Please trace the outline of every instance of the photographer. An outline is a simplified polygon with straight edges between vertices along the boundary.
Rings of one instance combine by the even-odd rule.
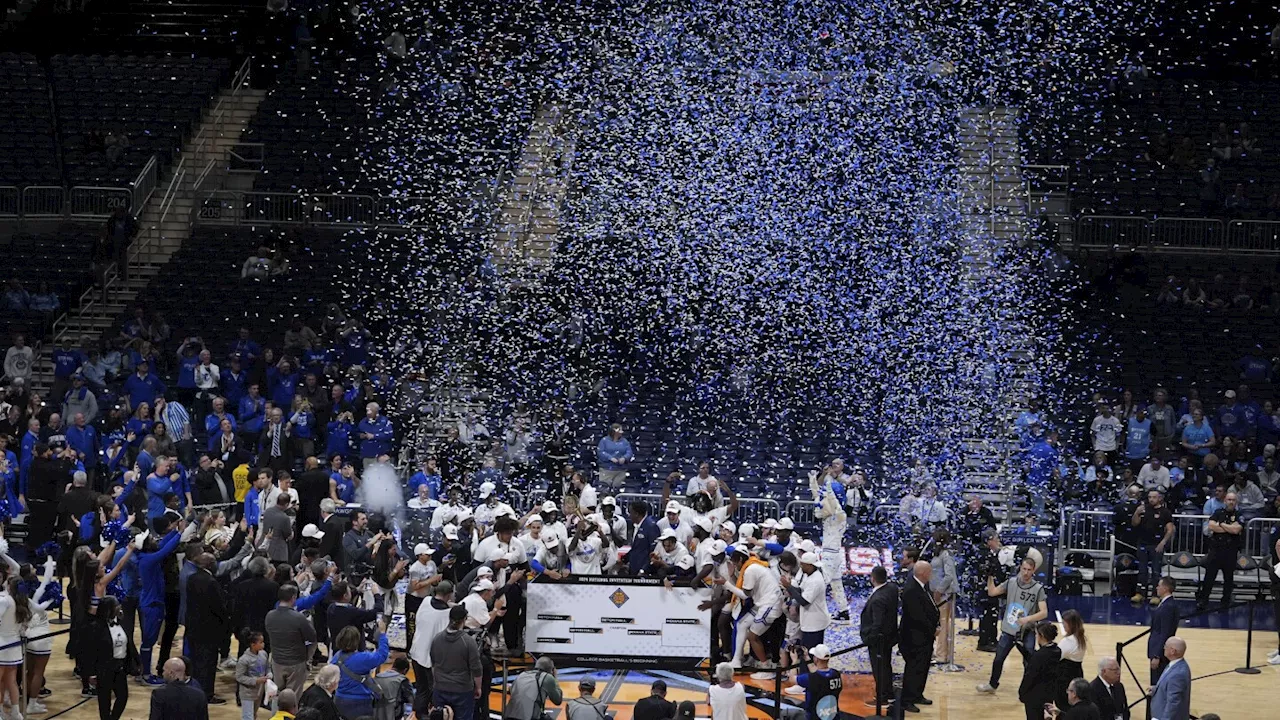
[[[563,703],[563,694],[557,679],[556,669],[551,658],[544,656],[536,661],[534,668],[521,674],[513,681],[503,717],[510,720],[543,720],[547,717],[545,703],[548,699],[557,706]]]

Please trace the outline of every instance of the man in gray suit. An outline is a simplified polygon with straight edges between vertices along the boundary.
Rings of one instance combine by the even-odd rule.
[[[1181,638],[1174,636],[1165,641],[1164,652],[1170,663],[1161,675],[1154,689],[1150,710],[1152,720],[1190,720],[1190,704],[1191,672],[1185,660],[1186,644]]]
[[[291,497],[281,492],[276,501],[276,505],[267,509],[263,514],[260,521],[260,528],[263,533],[267,533],[267,551],[269,559],[274,563],[289,562],[289,548],[288,543],[293,534],[293,521],[286,511],[291,502]]]

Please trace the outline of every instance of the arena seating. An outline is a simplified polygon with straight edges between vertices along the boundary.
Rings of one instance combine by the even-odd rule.
[[[59,296],[60,306],[64,311],[93,281],[90,261],[92,245],[101,228],[95,225],[70,225],[49,231],[0,234],[0,254],[6,259],[0,274],[0,281],[18,280],[28,293],[36,293],[42,283],[47,283],[48,289]],[[21,329],[28,333],[30,342],[34,342],[42,337],[57,314],[32,310],[11,310],[0,307],[0,327],[11,331]]]
[[[45,73],[33,55],[2,53],[0,57],[0,123],[5,128],[0,134],[0,184],[15,185],[59,185],[61,180],[49,87]]]
[[[1084,116],[1068,124],[1059,156],[1041,156],[1046,161],[1066,162],[1071,168],[1073,203],[1077,209],[1094,214],[1154,214],[1180,216],[1203,216],[1200,172],[1211,156],[1211,137],[1221,122],[1234,134],[1241,123],[1247,123],[1260,148],[1243,159],[1216,163],[1220,172],[1218,202],[1224,201],[1238,182],[1244,185],[1250,209],[1232,213],[1234,217],[1251,218],[1267,217],[1266,202],[1269,195],[1280,188],[1280,148],[1269,143],[1280,124],[1280,82],[1249,80],[1229,82],[1153,78],[1144,85],[1139,98],[1120,92],[1101,107],[1088,108],[1102,120]],[[1162,154],[1177,150],[1183,138],[1188,138],[1191,144],[1186,164]],[[1168,149],[1163,152],[1153,145],[1161,134],[1167,135]]]
[[[1159,384],[1180,395],[1194,386],[1214,394],[1241,382],[1239,360],[1250,355],[1270,360],[1280,343],[1280,333],[1269,310],[1226,308],[1220,310],[1156,305],[1156,298],[1168,275],[1174,275],[1180,288],[1194,277],[1207,292],[1217,274],[1222,274],[1227,291],[1235,290],[1241,277],[1249,277],[1255,293],[1265,284],[1270,286],[1272,267],[1247,257],[1190,257],[1159,254],[1141,256],[1146,271],[1132,276],[1140,285],[1124,284],[1106,304],[1109,309],[1104,320],[1114,341],[1115,361],[1120,373],[1114,377],[1115,385],[1148,392]],[[1272,388],[1269,382],[1250,382],[1256,398],[1270,397]]]
[[[154,153],[167,165],[174,156],[230,70],[226,59],[90,56],[55,56],[50,63],[63,149],[66,182],[70,185],[122,185],[131,181]],[[90,147],[90,133],[124,134],[129,144],[114,162],[100,147]]]
[[[341,289],[334,276],[343,247],[341,231],[306,230],[297,232],[247,227],[221,228],[199,227],[138,298],[139,304],[154,310],[165,310],[176,295],[183,298],[182,313],[167,312],[176,339],[199,334],[220,357],[243,325],[249,327],[256,338],[265,345],[278,345],[289,322],[296,314],[308,318],[322,316],[328,303],[342,301]],[[290,243],[290,272],[264,281],[241,280],[240,274],[244,260],[263,244]]]

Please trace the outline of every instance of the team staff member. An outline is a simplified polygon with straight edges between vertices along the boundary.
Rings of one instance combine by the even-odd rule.
[[[867,645],[878,702],[889,704],[893,699],[893,673],[891,663],[892,649],[898,638],[898,608],[899,602],[897,585],[888,582],[887,572],[883,566],[872,567],[870,578],[873,589],[862,610],[860,632],[862,641]]]
[[[901,708],[911,712],[918,712],[918,704],[931,705],[932,701],[924,696],[934,643],[940,620],[939,611],[933,604],[929,587],[932,569],[928,563],[916,561],[912,567],[912,577],[905,579],[902,594],[902,618],[899,645],[905,664],[902,689]]]

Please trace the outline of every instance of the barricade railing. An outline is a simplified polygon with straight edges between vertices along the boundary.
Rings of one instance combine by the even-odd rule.
[[[546,499],[547,493],[546,489],[532,489],[527,492],[527,503],[522,507],[516,507],[525,513],[532,512],[534,509],[539,508]]]
[[[264,143],[238,142],[227,148],[227,164],[229,173],[238,174],[256,174],[261,173],[265,159],[265,147]]]
[[[242,194],[244,202],[244,221],[251,223],[276,223],[290,225],[301,225],[307,222],[309,216],[303,195],[263,192],[247,192]]]
[[[664,509],[661,505],[661,495],[649,493],[624,493],[616,494],[615,499],[617,506],[617,510],[623,517],[627,517],[629,503],[641,500],[646,501],[650,506],[651,514],[657,518],[662,518]]]
[[[360,195],[320,194],[311,197],[309,202],[310,210],[307,220],[311,225],[332,226],[368,226],[376,223],[377,200],[374,196]]]
[[[1274,253],[1280,250],[1280,221],[1260,220],[1232,220],[1227,227],[1227,249],[1238,252],[1247,253]]]
[[[873,521],[877,523],[889,522],[897,519],[901,509],[899,505],[895,504],[880,504],[875,507],[872,514]]]
[[[1114,530],[1111,511],[1097,510],[1089,510],[1081,508],[1062,508],[1059,531],[1059,543],[1064,553],[1075,552],[1097,553],[1104,552],[1111,553],[1114,549]]]
[[[1199,250],[1220,250],[1224,248],[1226,235],[1224,222],[1218,219],[1204,218],[1160,217],[1153,222],[1153,241],[1156,246],[1192,251]]]
[[[1165,553],[1188,552],[1201,557],[1208,552],[1208,538],[1205,534],[1204,529],[1209,516],[1205,515],[1175,514],[1173,518],[1175,527],[1174,535]]]
[[[17,186],[0,186],[0,217],[15,217],[19,216],[21,209],[21,192]]]
[[[69,201],[69,216],[76,218],[105,218],[118,209],[129,210],[133,195],[131,188],[90,186],[75,186],[70,189],[68,197]]]
[[[27,186],[22,189],[21,202],[21,213],[24,218],[35,218],[60,217],[64,215],[66,196],[66,189],[60,186]]]
[[[1150,245],[1152,237],[1152,223],[1148,218],[1133,216],[1083,215],[1077,218],[1074,239],[1076,245],[1084,247],[1145,247]]]
[[[739,498],[739,506],[733,517],[734,521],[740,525],[745,522],[760,524],[766,519],[772,518],[777,519],[781,517],[781,506],[777,501],[770,499]]]
[[[787,503],[785,510],[786,516],[792,519],[797,525],[804,524],[815,525],[819,522],[816,517],[816,513],[819,503],[812,501],[798,500],[794,500]]]
[[[130,208],[135,214],[143,208],[154,192],[158,185],[158,159],[157,155],[152,155],[131,184],[131,203]]]
[[[377,197],[375,208],[375,217],[379,225],[409,227],[422,227],[440,223],[439,214],[436,209],[437,199],[415,196],[398,196],[394,197]]]
[[[1261,561],[1270,556],[1273,548],[1272,542],[1273,532],[1280,528],[1280,518],[1253,518],[1246,523],[1243,552]]]

